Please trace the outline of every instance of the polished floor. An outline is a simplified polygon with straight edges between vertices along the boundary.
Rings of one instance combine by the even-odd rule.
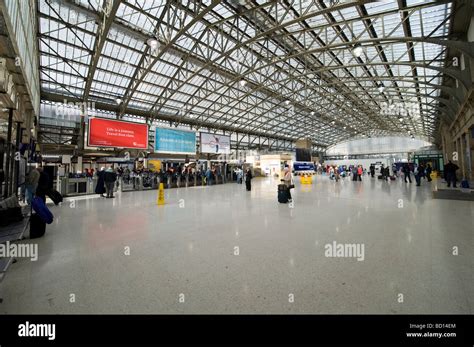
[[[236,184],[166,190],[166,206],[156,206],[157,191],[120,192],[115,199],[79,198],[51,207],[56,219],[48,228],[46,236],[36,241],[39,246],[39,260],[20,259],[10,269],[0,288],[0,313],[394,313],[474,313],[474,204],[468,201],[434,200],[431,192],[440,182],[422,182],[421,188],[398,181],[385,182],[364,177],[363,182],[341,181],[337,183],[319,175],[311,186],[298,185],[293,192],[294,205],[277,204],[276,181],[269,178],[254,178],[251,192]],[[346,257],[325,257],[325,244],[339,243],[364,244],[364,261]]]

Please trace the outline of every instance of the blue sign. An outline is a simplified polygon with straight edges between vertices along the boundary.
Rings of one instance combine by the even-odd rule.
[[[314,171],[315,169],[314,164],[312,163],[293,163],[293,167],[295,171]]]
[[[186,131],[174,129],[162,128],[155,128],[155,147],[154,145],[155,152],[165,153],[196,154],[196,133],[191,131]]]

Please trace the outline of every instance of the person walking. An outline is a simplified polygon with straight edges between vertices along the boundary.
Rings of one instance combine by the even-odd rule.
[[[251,191],[251,186],[252,174],[250,168],[248,168],[246,172],[245,179],[246,185],[246,189],[247,191]]]
[[[444,173],[445,179],[447,183],[447,187],[450,187],[452,182],[454,188],[456,188],[456,172],[459,168],[457,165],[452,163],[450,159],[448,163],[444,167]]]
[[[28,205],[30,205],[36,192],[40,176],[40,172],[37,168],[33,168],[29,173],[26,178],[25,181],[26,201]]]
[[[427,164],[426,168],[425,170],[428,182],[431,182],[432,180],[431,176],[432,170],[432,168],[430,164]]]
[[[284,174],[283,179],[285,186],[286,184],[288,195],[288,201],[291,202],[292,200],[291,192],[292,184],[292,176],[289,167],[285,167],[284,170]]]
[[[361,176],[362,178],[363,170],[362,165],[359,165],[357,169],[357,177],[358,181],[362,181]]]
[[[208,186],[212,185],[212,172],[210,167],[208,167],[205,174],[206,178],[206,182]]]
[[[402,168],[402,172],[404,173],[404,182],[407,183],[407,178],[408,178],[410,183],[412,183],[411,179],[410,172],[411,171],[408,163],[405,163]]]
[[[383,163],[380,169],[380,173],[382,177],[382,180],[386,180],[385,173],[385,167]]]
[[[243,182],[243,170],[240,168],[238,168],[237,175],[237,180],[239,184],[242,184]]]
[[[40,167],[37,169],[40,173],[36,190],[35,195],[39,197],[46,203],[46,197],[47,193],[50,189],[50,178],[47,172],[45,172],[43,167]]]
[[[421,184],[421,178],[423,177],[425,168],[424,168],[423,164],[420,163],[416,169],[415,175],[415,179],[417,184],[415,185],[420,186]]]
[[[352,175],[352,179],[353,181],[357,181],[357,167],[354,165],[351,170]]]
[[[96,173],[97,179],[97,183],[95,188],[95,192],[96,194],[100,194],[101,197],[105,197],[104,194],[106,192],[105,183],[105,167],[101,167],[101,170]]]
[[[370,174],[372,178],[374,178],[375,172],[375,165],[371,164],[370,167]]]
[[[107,194],[106,198],[114,198],[114,187],[117,176],[113,169],[110,166],[105,172],[104,176],[104,180]]]

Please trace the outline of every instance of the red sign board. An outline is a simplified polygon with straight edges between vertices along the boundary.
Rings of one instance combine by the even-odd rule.
[[[94,147],[112,147],[127,148],[148,149],[148,124],[143,124],[100,118],[90,118],[89,122],[88,139],[88,145]]]

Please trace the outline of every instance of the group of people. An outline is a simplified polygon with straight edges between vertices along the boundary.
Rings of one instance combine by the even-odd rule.
[[[430,164],[425,165],[421,163],[412,169],[408,163],[405,163],[398,172],[394,163],[392,170],[393,176],[390,175],[390,167],[382,164],[379,171],[380,175],[380,179],[387,181],[391,178],[393,179],[398,176],[403,176],[406,183],[411,182],[411,173],[413,172],[418,187],[421,185],[421,179],[423,178],[430,182],[432,181],[431,174],[433,170]],[[340,177],[345,177],[347,174],[352,176],[352,181],[362,181],[362,176],[367,175],[367,170],[361,165],[352,165],[348,167],[344,166],[330,165],[326,165],[326,171],[330,178],[339,181]],[[450,162],[445,165],[445,178],[449,187],[451,183],[456,187],[456,178],[455,171],[458,169],[456,165]],[[369,173],[372,178],[375,178],[376,168],[375,164],[371,164],[369,168]]]
[[[418,165],[413,167],[413,172],[417,186],[421,186],[421,179],[423,178],[430,182],[432,181],[431,175],[433,170],[430,164],[428,164],[425,166],[422,162]],[[400,168],[400,172],[403,173],[405,183],[412,183],[411,176],[412,169],[408,163],[404,163],[402,167]]]
[[[251,181],[253,177],[250,167],[246,169],[245,174],[242,168],[238,167],[234,169],[234,173],[236,176],[237,182],[238,184],[242,184],[245,178],[246,191],[251,191]]]
[[[352,181],[362,181],[362,176],[367,174],[367,170],[361,165],[351,165],[348,167],[344,165],[327,165],[325,170],[330,179],[337,181],[339,181],[341,177],[343,178],[347,176],[352,175]]]
[[[100,195],[102,197],[110,198],[114,198],[114,192],[115,186],[117,179],[117,174],[112,167],[107,167],[109,168],[102,167],[101,170],[96,173],[97,177],[97,183],[95,189],[95,193]],[[103,194],[106,193],[106,196]]]

